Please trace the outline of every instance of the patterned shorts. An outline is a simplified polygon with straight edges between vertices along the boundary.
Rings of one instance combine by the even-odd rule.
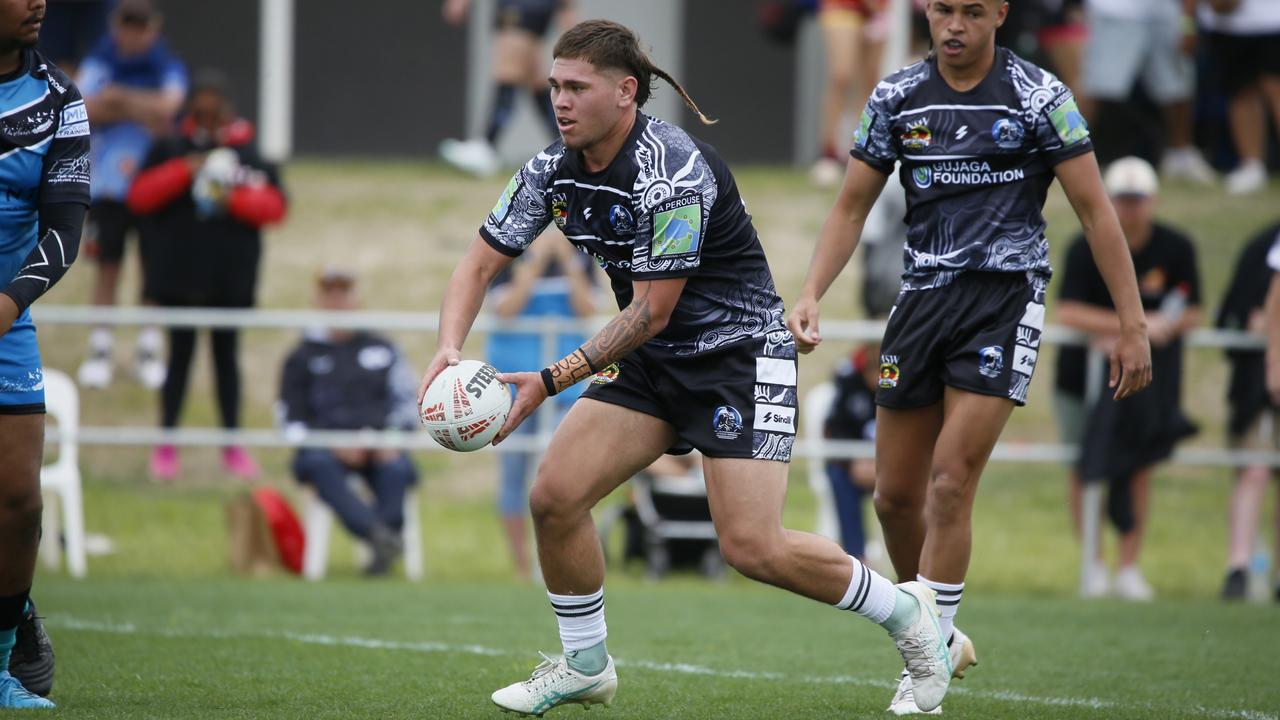
[[[0,414],[45,413],[44,383],[41,360],[36,339],[36,330],[28,312],[24,310],[10,330],[0,338]]]
[[[890,316],[881,346],[881,372],[876,404],[900,410],[929,406],[941,400],[946,386],[984,395],[1007,397],[1019,406],[1024,405],[1039,351],[1045,311],[1044,293],[1047,282],[1043,277],[1017,273],[965,271],[947,286],[902,292]]]
[[[677,455],[696,449],[706,456],[720,458],[746,458],[789,462],[797,427],[796,354],[793,336],[785,330],[757,338],[751,338],[693,356],[677,356],[646,345],[595,375],[583,397],[626,407],[667,421],[676,428],[679,443],[668,451]]]

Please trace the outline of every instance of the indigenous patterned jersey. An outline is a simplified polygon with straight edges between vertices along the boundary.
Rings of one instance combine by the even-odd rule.
[[[994,67],[978,85],[965,93],[952,89],[939,73],[933,56],[903,69],[880,82],[871,95],[855,135],[852,156],[887,174],[900,162],[900,180],[908,195],[908,239],[904,254],[903,290],[943,287],[965,270],[1051,274],[1042,208],[1056,163],[1092,151],[1088,129],[1070,91],[1055,76],[1002,48],[997,48]]]
[[[593,256],[609,277],[620,309],[631,303],[633,281],[683,277],[689,278],[666,328],[648,343],[677,355],[694,355],[750,338],[768,337],[780,344],[791,342],[783,321],[783,307],[757,235],[728,167],[710,146],[690,137],[684,130],[638,112],[634,127],[611,165],[596,173],[584,168],[578,154],[557,141],[527,163],[512,179],[479,232],[494,249],[511,256],[519,255],[552,221],[577,248]]]

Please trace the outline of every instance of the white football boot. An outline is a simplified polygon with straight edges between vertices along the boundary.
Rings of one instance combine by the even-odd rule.
[[[89,389],[104,389],[110,385],[113,377],[113,370],[112,359],[109,353],[94,352],[82,362],[77,371],[78,382],[81,387]]]
[[[963,679],[967,668],[978,664],[975,648],[970,638],[960,631],[958,627],[953,627],[953,634],[948,648],[952,667],[952,677],[956,679]]]
[[[564,657],[553,658],[541,653],[543,660],[527,681],[513,684],[494,692],[490,698],[501,710],[514,712],[521,715],[541,717],[545,712],[560,705],[579,704],[586,708],[593,704],[610,705],[617,690],[617,676],[615,666],[611,656],[603,671],[597,675],[585,676],[571,669]]]
[[[899,652],[903,658],[911,685],[911,691],[917,707],[924,712],[932,711],[940,705],[950,683],[952,672],[951,658],[938,622],[939,612],[935,604],[935,592],[915,580],[899,584],[896,587],[912,595],[919,604],[919,616],[913,624],[891,635]]]
[[[957,628],[953,628],[952,640],[948,647],[952,666],[952,679],[963,679],[967,668],[978,664],[973,642]],[[887,710],[894,715],[927,714],[941,714],[942,710],[941,705],[928,712],[920,710],[914,700],[910,676],[904,669],[900,677],[899,684]]]

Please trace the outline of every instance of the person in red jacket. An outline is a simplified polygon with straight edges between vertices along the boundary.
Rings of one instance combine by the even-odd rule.
[[[287,208],[277,169],[260,157],[254,146],[254,127],[234,114],[227,82],[220,73],[207,71],[196,76],[178,132],[153,146],[126,197],[131,211],[149,220],[144,231],[153,233],[154,258],[147,264],[148,287],[154,288],[155,299],[161,306],[240,308],[253,306],[261,249],[261,227],[283,220]],[[224,428],[237,428],[239,419],[240,379],[237,358],[238,331],[233,328],[216,328],[211,331],[218,403]],[[163,428],[175,428],[183,405],[195,342],[195,328],[171,327],[169,333],[169,364],[161,395]],[[149,464],[153,478],[165,481],[175,480],[181,471],[177,451],[171,444],[155,447]],[[233,475],[247,480],[257,476],[259,466],[241,446],[230,446],[223,449],[223,466]]]

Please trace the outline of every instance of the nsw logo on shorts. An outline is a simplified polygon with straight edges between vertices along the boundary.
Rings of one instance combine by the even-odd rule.
[[[743,428],[743,421],[741,413],[734,406],[723,405],[716,408],[713,414],[713,431],[717,438],[724,440],[736,440],[740,435]]]
[[[896,388],[898,384],[900,372],[898,364],[899,360],[897,355],[881,355],[879,387],[883,389],[889,389]]]

